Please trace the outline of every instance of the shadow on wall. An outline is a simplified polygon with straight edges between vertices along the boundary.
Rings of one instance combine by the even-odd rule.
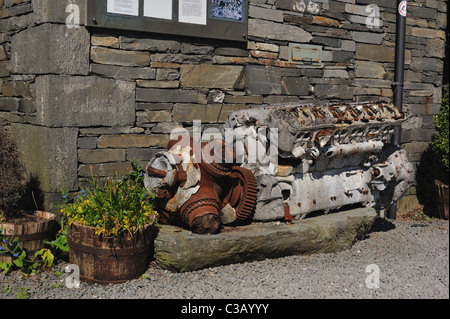
[[[439,217],[439,214],[437,206],[437,194],[434,181],[439,180],[445,184],[449,185],[449,177],[442,164],[438,159],[439,158],[430,145],[426,151],[422,155],[416,172],[417,190],[417,196],[420,204],[424,205],[423,212],[432,217]]]
[[[40,187],[40,183],[39,179],[37,175],[31,174],[28,178],[23,193],[20,198],[19,204],[20,208],[25,211],[29,211],[42,210],[44,206],[44,194]]]

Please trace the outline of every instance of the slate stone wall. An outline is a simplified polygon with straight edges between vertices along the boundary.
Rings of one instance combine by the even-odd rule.
[[[192,120],[201,120],[204,127],[221,125],[234,110],[265,103],[304,102],[320,103],[340,101],[344,102],[391,99],[394,70],[396,1],[376,1],[380,14],[380,28],[366,24],[371,15],[370,0],[249,0],[248,42],[240,44],[223,41],[121,31],[68,27],[66,23],[71,12],[65,12],[69,4],[79,5],[80,21],[84,21],[84,0],[0,0],[0,117],[16,136],[26,157],[29,171],[40,179],[48,207],[60,198],[60,189],[76,191],[87,183],[92,165],[94,173],[102,177],[125,174],[130,168],[129,161],[133,158],[148,162],[154,153],[166,147],[170,132],[175,128],[192,127]],[[438,112],[442,94],[447,18],[447,0],[418,0],[408,1],[404,109],[417,115],[403,127],[402,141],[415,165],[429,145],[433,134],[433,115]],[[319,45],[322,50],[322,63],[318,66],[289,63],[289,47],[291,43]]]

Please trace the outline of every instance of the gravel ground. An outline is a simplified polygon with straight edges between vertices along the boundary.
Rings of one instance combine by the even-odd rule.
[[[0,273],[0,299],[15,299],[19,298],[40,299],[166,299],[170,298],[177,299],[266,299],[320,299],[392,298],[449,299],[449,222],[439,219],[415,221],[377,219],[365,239],[356,243],[351,249],[343,252],[308,256],[297,256],[224,266],[187,273],[177,274],[160,269],[156,264],[151,264],[144,277],[118,285],[101,286],[82,283],[79,288],[71,289],[66,287],[64,269],[67,263],[60,262],[50,270],[27,278],[23,277],[19,271],[6,276]],[[370,279],[376,275],[379,270],[379,282]]]

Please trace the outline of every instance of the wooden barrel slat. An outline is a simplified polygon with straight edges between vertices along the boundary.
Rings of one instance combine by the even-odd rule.
[[[33,256],[35,252],[43,248],[44,248],[44,240],[49,239],[52,233],[54,224],[53,223],[57,215],[47,212],[38,211],[31,217],[36,217],[36,220],[26,222],[22,224],[6,223],[1,224],[3,231],[3,237],[15,239],[17,238],[18,242],[18,246],[22,249],[26,250],[29,256]],[[6,262],[10,262],[12,258],[5,256],[0,257],[0,261]]]
[[[132,237],[128,235],[121,238],[108,239],[95,235],[95,228],[74,223],[72,223],[69,228],[68,234],[69,254],[70,262],[79,266],[80,270],[80,279],[85,282],[103,284],[118,283],[122,283],[138,277],[146,271],[150,259],[153,246],[153,241],[154,227],[150,225],[145,226],[143,230],[139,232]]]
[[[448,219],[449,217],[449,186],[444,184],[438,180],[436,180],[435,183],[438,194],[438,207],[439,213],[441,218]]]

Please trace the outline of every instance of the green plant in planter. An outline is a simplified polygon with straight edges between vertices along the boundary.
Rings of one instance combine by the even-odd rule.
[[[28,257],[26,251],[19,247],[17,239],[5,238],[2,235],[1,227],[0,230],[0,256],[5,255],[10,257],[12,261],[6,262],[0,262],[0,271],[6,274],[14,268],[20,269],[23,275],[27,276],[32,273],[39,273],[42,268],[48,268],[52,266],[54,261],[54,254],[48,249],[44,248],[35,252],[33,257]]]
[[[436,130],[436,134],[432,144],[433,150],[439,157],[440,161],[445,169],[448,177],[449,169],[449,86],[445,90],[440,109],[440,113],[434,117],[434,126]],[[445,182],[449,181],[442,181]]]
[[[36,251],[32,256],[28,256],[26,250],[22,249],[18,239],[15,235],[9,236],[4,235],[4,228],[6,224],[14,224],[19,223],[24,216],[20,206],[20,202],[25,191],[26,180],[25,167],[20,153],[16,144],[8,132],[4,127],[0,126],[0,257],[8,257],[0,259],[0,272],[7,273],[14,269],[20,269],[24,275],[39,272],[42,267],[50,267],[53,263],[54,256],[49,249],[43,248]]]
[[[84,225],[96,228],[96,234],[107,238],[114,238],[125,232],[133,234],[146,225],[154,223],[157,218],[157,213],[154,208],[155,192],[148,192],[144,185],[144,172],[141,166],[138,162],[132,161],[132,171],[129,172],[128,178],[119,181],[118,177],[113,179],[109,179],[104,183],[100,184],[97,178],[94,177],[91,166],[91,178],[92,189],[82,189],[81,192],[72,203],[67,202],[62,208],[61,212],[67,215],[67,220],[69,226],[74,222]],[[68,194],[64,191],[62,197],[67,198]]]

